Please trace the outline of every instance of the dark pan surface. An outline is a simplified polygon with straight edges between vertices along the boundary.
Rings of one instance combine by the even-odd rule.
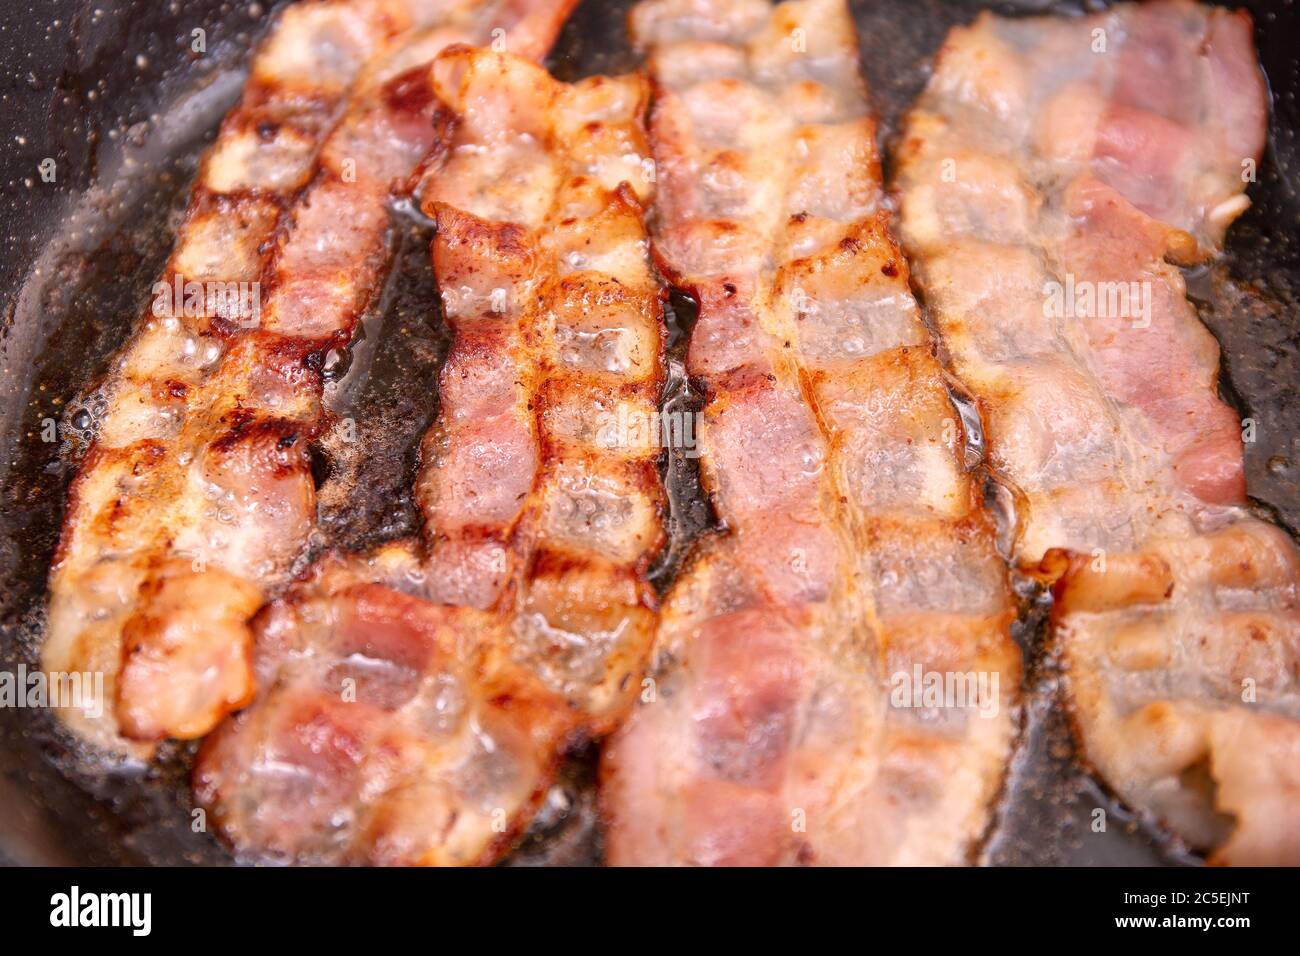
[[[95,410],[80,401],[128,333],[166,257],[201,149],[240,90],[242,60],[275,6],[198,0],[35,0],[13,4],[0,28],[0,579],[0,671],[35,663],[47,569],[56,542],[65,493]],[[1247,474],[1256,502],[1294,532],[1300,524],[1300,250],[1291,239],[1300,224],[1300,102],[1300,12],[1291,0],[1254,1],[1258,41],[1275,99],[1270,152],[1251,195],[1256,205],[1231,231],[1226,259],[1188,280],[1203,317],[1223,345],[1224,393],[1257,427],[1257,441],[1247,446]],[[418,438],[436,414],[436,376],[447,343],[427,262],[428,231],[417,217],[396,209],[398,268],[350,354],[338,356],[328,398],[335,413],[354,419],[362,442],[318,449],[323,545],[357,548],[414,531],[417,517],[409,495]],[[192,748],[173,745],[157,767],[135,774],[104,767],[69,743],[39,711],[0,708],[0,861],[56,864],[224,863],[230,855],[207,834],[192,832],[186,776]],[[1144,823],[1132,820],[1080,767],[1059,711],[1054,664],[1043,644],[1043,601],[1027,589],[1019,634],[1029,659],[1025,735],[981,859],[994,864],[1177,864],[1197,862]],[[1040,2],[989,4],[966,0],[855,0],[864,61],[887,141],[926,78],[928,61],[950,27],[990,5],[1002,12],[1077,12],[1089,4]],[[573,755],[513,864],[592,863],[601,858],[593,788],[594,749]],[[585,0],[559,40],[549,65],[563,79],[636,67],[622,27],[631,0]],[[672,545],[655,581],[665,586],[690,541],[712,521],[688,462],[669,461],[665,472],[673,496]],[[690,302],[675,297],[671,320],[676,364],[691,320]],[[57,182],[42,183],[36,165],[47,156],[57,161]],[[672,377],[673,401],[693,401],[679,374]],[[193,29],[206,30],[207,53],[189,50]],[[46,418],[57,422],[58,441],[40,440]],[[1091,831],[1097,807],[1108,814],[1106,833]]]

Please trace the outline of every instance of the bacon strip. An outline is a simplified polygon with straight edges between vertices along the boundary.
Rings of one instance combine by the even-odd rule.
[[[458,864],[489,862],[506,850],[532,817],[567,740],[603,733],[625,713],[638,689],[653,633],[655,599],[644,575],[663,542],[657,445],[646,434],[663,384],[661,290],[650,265],[642,209],[652,190],[641,120],[649,93],[642,77],[593,78],[568,87],[519,58],[458,46],[446,50],[433,66],[434,89],[456,119],[446,150],[424,181],[422,205],[438,222],[432,257],[454,338],[440,382],[441,415],[425,443],[417,494],[427,521],[425,542],[398,542],[367,556],[331,556],[257,620],[260,697],[207,740],[196,769],[195,791],[233,845],[251,855],[315,862]]]
[[[440,380],[441,418],[425,439],[417,496],[426,520],[431,598],[454,605],[499,609],[511,619],[513,652],[570,703],[603,725],[630,702],[629,674],[639,670],[652,636],[655,601],[644,576],[663,543],[660,514],[664,504],[652,431],[664,378],[661,288],[650,267],[641,204],[651,195],[641,118],[648,94],[640,77],[601,78],[571,87],[550,83],[520,67],[505,72],[480,53],[440,60],[440,94],[463,118],[456,145],[423,192],[425,209],[439,223],[433,253],[447,318],[456,335]]]
[[[316,566],[310,581],[268,606],[256,620],[259,695],[253,705],[229,719],[205,740],[194,774],[195,800],[208,809],[220,833],[244,856],[281,862],[380,865],[463,865],[492,862],[523,830],[545,791],[564,740],[574,728],[573,716],[535,676],[512,661],[495,614],[437,605],[393,587],[402,582],[415,593],[424,577],[416,551],[396,545],[362,561],[330,556]]]
[[[244,623],[268,593],[286,581],[313,528],[315,504],[307,446],[323,425],[319,356],[330,346],[345,345],[388,264],[386,199],[393,185],[404,183],[437,140],[436,108],[426,79],[430,59],[449,42],[487,39],[494,29],[531,56],[544,55],[571,5],[567,0],[386,0],[289,8],[254,58],[250,86],[204,161],[186,221],[159,289],[195,283],[253,283],[258,289],[252,308],[216,294],[187,307],[162,296],[107,383],[110,411],[71,491],[68,516],[51,583],[51,611],[42,664],[49,671],[102,670],[109,702],[99,721],[69,710],[60,714],[77,733],[100,746],[145,758],[152,748],[131,743],[200,736],[252,697],[251,634]]]
[[[608,859],[614,864],[946,864],[967,861],[986,825],[1015,733],[1020,662],[1008,630],[1013,614],[1006,576],[975,483],[960,462],[964,435],[883,209],[874,126],[858,69],[855,31],[843,0],[796,0],[771,7],[761,0],[644,0],[631,13],[634,40],[649,53],[656,89],[651,138],[660,175],[655,252],[664,271],[699,302],[687,367],[707,397],[701,434],[704,480],[728,532],[704,546],[666,601],[657,642],[655,685],[607,749],[602,773]],[[937,679],[950,693],[925,691]]]
[[[1242,192],[1265,142],[1266,100],[1247,15],[1180,1],[1117,6],[1104,14],[1071,20],[983,18],[949,36],[930,84],[909,120],[898,158],[903,235],[959,376],[981,402],[992,460],[1016,499],[1016,559],[1056,587],[1055,628],[1068,670],[1068,693],[1086,756],[1119,794],[1222,863],[1300,862],[1300,556],[1288,536],[1246,513],[1241,423],[1217,395],[1218,347],[1186,299],[1181,273],[1171,264],[1212,257],[1231,221],[1249,204]]]

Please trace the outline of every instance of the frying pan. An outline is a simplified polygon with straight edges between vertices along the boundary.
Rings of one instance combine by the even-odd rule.
[[[62,517],[64,496],[96,410],[83,404],[89,387],[124,340],[168,254],[199,155],[239,92],[247,53],[279,5],[201,0],[10,0],[0,44],[0,296],[0,670],[36,663],[48,568]],[[1223,348],[1224,397],[1257,424],[1255,442],[1246,446],[1247,475],[1255,506],[1294,532],[1300,523],[1300,248],[1292,239],[1300,225],[1300,58],[1300,9],[1289,0],[1244,0],[1256,19],[1257,42],[1274,97],[1270,145],[1250,211],[1231,230],[1224,260],[1188,275],[1189,292]],[[355,418],[366,454],[319,449],[322,545],[359,548],[416,530],[416,512],[409,495],[418,439],[435,414],[436,375],[447,342],[428,262],[426,226],[394,208],[396,269],[352,349],[334,362],[327,404]],[[193,746],[170,744],[147,771],[107,767],[71,742],[41,710],[0,708],[0,862],[31,864],[222,864],[232,858],[210,835],[192,831],[187,779]],[[1045,598],[1025,587],[1016,632],[1027,654],[1025,730],[979,861],[994,864],[1196,864],[1197,859],[1154,827],[1129,815],[1081,767],[1061,714],[1056,666],[1044,643]],[[965,0],[854,0],[865,65],[886,143],[927,76],[928,61],[951,26],[969,21],[983,6],[1005,13],[1076,13],[1103,5],[1033,1],[991,4]],[[602,857],[593,786],[594,748],[571,755],[532,829],[508,864],[594,864]],[[631,0],[584,0],[562,34],[547,65],[562,79],[635,67],[623,26]],[[670,459],[664,465],[672,499],[671,546],[656,581],[662,585],[710,516],[689,461]],[[678,364],[691,317],[690,302],[674,297],[669,316],[673,361]],[[1089,824],[1097,807],[1107,810],[1107,832],[1093,833]],[[39,173],[46,159],[54,161],[52,183]],[[202,30],[205,50],[196,52],[194,30]]]

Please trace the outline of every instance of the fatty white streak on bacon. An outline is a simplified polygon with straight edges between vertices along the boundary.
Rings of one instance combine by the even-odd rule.
[[[163,281],[260,282],[258,311],[240,316],[227,307],[149,318],[120,361],[108,385],[110,411],[73,487],[64,537],[52,579],[51,619],[42,663],[49,671],[94,670],[105,673],[106,705],[98,721],[68,710],[62,714],[78,733],[99,746],[147,757],[150,748],[130,743],[200,736],[252,696],[251,637],[244,623],[269,592],[285,582],[312,529],[315,506],[307,446],[323,424],[318,356],[328,347],[347,343],[388,262],[386,196],[409,178],[438,135],[426,64],[448,43],[485,38],[499,24],[529,49],[548,46],[558,27],[557,1],[516,4],[467,0],[396,1],[290,7],[255,57],[248,90],[203,163],[191,207]]]
[[[1246,513],[1241,421],[1217,396],[1218,345],[1197,319],[1176,265],[1212,257],[1232,220],[1246,208],[1245,181],[1263,149],[1267,103],[1247,15],[1179,1],[1117,6],[1087,18],[1003,20],[987,15],[948,37],[928,89],[909,119],[899,153],[903,235],[959,377],[981,401],[991,457],[1015,498],[1017,558],[1056,587],[1055,625],[1068,670],[1068,691],[1086,756],[1120,795],[1223,863],[1300,862],[1300,559],[1287,535]],[[1076,295],[1057,310],[1049,295],[1069,289]]]
[[[773,7],[762,1],[645,0],[632,12],[633,39],[649,52],[656,88],[651,133],[660,180],[655,253],[674,283],[692,292],[700,308],[689,347],[688,370],[706,393],[701,445],[704,480],[728,532],[703,546],[666,600],[656,647],[655,686],[607,748],[601,774],[608,860],[616,864],[946,864],[967,861],[987,824],[1015,732],[1020,662],[1008,632],[1013,613],[1006,578],[976,486],[959,461],[964,437],[882,206],[875,130],[858,70],[856,35],[843,0],[798,0]],[[985,677],[984,714],[975,701],[890,695],[918,670],[924,675]]]
[[[455,117],[448,148],[427,174],[421,201],[438,226],[432,257],[454,339],[440,380],[441,417],[425,442],[416,493],[427,522],[425,541],[393,544],[368,555],[331,556],[258,619],[259,698],[208,739],[196,771],[196,792],[228,839],[247,854],[316,862],[463,864],[489,862],[507,849],[529,822],[569,739],[603,733],[626,711],[640,683],[653,633],[655,601],[644,575],[662,543],[660,487],[648,425],[663,383],[661,291],[650,264],[641,204],[651,197],[642,119],[648,94],[642,77],[592,78],[568,87],[520,58],[457,46],[440,56],[432,72],[438,96]],[[349,701],[343,681],[359,667],[368,675],[400,675],[400,695],[385,678],[359,679]]]

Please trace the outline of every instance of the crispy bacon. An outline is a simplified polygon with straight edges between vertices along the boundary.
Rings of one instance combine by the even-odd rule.
[[[644,575],[663,542],[657,444],[649,430],[663,381],[661,289],[651,267],[641,209],[652,191],[641,119],[648,94],[642,77],[592,78],[567,87],[518,57],[460,46],[447,49],[433,65],[434,90],[454,116],[451,138],[421,187],[424,208],[438,223],[432,258],[454,338],[441,379],[439,420],[425,441],[417,494],[427,522],[425,541],[392,544],[370,555],[331,556],[258,619],[259,698],[209,738],[196,769],[195,790],[235,847],[249,854],[307,861],[435,864],[489,862],[529,823],[567,740],[606,732],[626,711],[639,688],[653,633],[655,599]]]
[[[981,402],[991,459],[1016,498],[1016,559],[1056,587],[1055,627],[1068,668],[1068,691],[1086,756],[1120,795],[1223,863],[1300,862],[1300,784],[1292,769],[1299,739],[1300,565],[1293,541],[1246,512],[1241,421],[1217,396],[1218,346],[1188,303],[1177,263],[1212,257],[1231,221],[1249,205],[1243,191],[1263,148],[1267,101],[1246,15],[1177,0],[1116,7],[1086,18],[1005,20],[989,15],[949,35],[928,88],[909,119],[898,155],[903,235],[957,373]]]
[[[989,819],[1013,738],[1020,663],[1008,630],[1013,615],[1005,573],[975,484],[961,463],[963,434],[883,209],[874,127],[858,70],[856,35],[843,0],[796,0],[771,7],[763,0],[644,0],[631,13],[634,38],[648,53],[657,89],[651,131],[661,190],[654,248],[663,270],[700,304],[688,354],[689,371],[705,392],[702,456],[704,479],[728,532],[707,542],[674,587],[662,611],[653,686],[607,750],[601,775],[609,860],[616,864],[956,863],[968,860]],[[984,692],[959,701],[908,687],[929,677],[982,681]]]
[[[97,745],[146,757],[150,747],[130,743],[201,735],[252,696],[251,637],[245,625],[252,586],[264,594],[285,583],[313,528],[315,500],[306,445],[323,425],[318,357],[326,347],[346,344],[388,264],[386,197],[409,178],[438,138],[437,109],[427,81],[428,63],[448,43],[487,39],[494,29],[534,56],[545,52],[571,4],[568,0],[381,0],[295,6],[286,11],[254,58],[249,87],[204,161],[188,215],[160,287],[198,286],[197,299],[160,300],[108,378],[110,410],[72,488],[65,530],[51,582],[51,612],[42,665],[51,671],[102,670],[110,700],[102,720],[64,711],[69,726]],[[212,283],[257,283],[254,303],[206,293]],[[173,597],[205,593],[207,609]]]

